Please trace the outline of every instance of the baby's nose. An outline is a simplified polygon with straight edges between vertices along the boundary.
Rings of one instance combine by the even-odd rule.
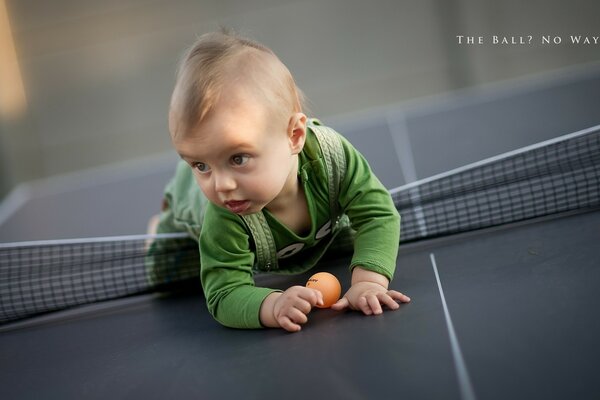
[[[218,174],[215,178],[215,192],[227,192],[235,189],[237,185],[234,178],[229,174]]]

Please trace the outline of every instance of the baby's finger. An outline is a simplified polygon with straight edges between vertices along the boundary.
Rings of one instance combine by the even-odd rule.
[[[287,316],[283,316],[278,319],[278,321],[279,325],[284,329],[287,331],[292,332],[296,332],[301,330],[301,326],[292,322]]]
[[[407,296],[397,291],[393,290],[390,290],[386,293],[392,298],[398,300],[402,302],[406,303],[411,301],[410,297]]]
[[[320,305],[324,304],[323,296],[321,292],[315,289],[314,289],[303,287],[301,292],[299,292],[299,297],[309,302],[311,306]]]
[[[336,311],[339,311],[349,307],[349,302],[347,298],[345,297],[343,297],[336,302],[336,303],[331,306],[331,310],[332,309]]]
[[[392,297],[385,293],[382,293],[378,295],[380,302],[380,303],[384,305],[393,310],[395,310],[399,308],[400,307],[398,303]]]
[[[297,324],[305,324],[308,320],[307,315],[301,311],[295,308],[293,308],[287,313],[287,317],[293,322]]]
[[[358,309],[359,309],[366,315],[371,315],[372,313],[372,311],[370,307],[366,298],[366,297],[362,296],[364,297],[360,297],[357,302]]]
[[[301,298],[298,298],[294,304],[294,307],[302,312],[302,313],[307,314],[312,310],[312,305],[308,301]]]
[[[368,295],[367,297],[367,301],[373,313],[373,314],[378,315],[382,313],[383,311],[381,307],[380,302],[377,296],[373,295]]]

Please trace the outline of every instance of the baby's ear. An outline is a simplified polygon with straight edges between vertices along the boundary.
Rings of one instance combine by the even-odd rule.
[[[292,151],[292,154],[298,154],[303,148],[305,142],[306,136],[306,128],[307,118],[305,114],[301,113],[295,113],[290,117],[290,121],[288,127],[288,135],[290,142],[290,147]]]

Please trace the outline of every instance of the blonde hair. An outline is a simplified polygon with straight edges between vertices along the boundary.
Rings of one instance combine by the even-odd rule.
[[[197,126],[208,114],[213,109],[225,87],[231,84],[249,84],[280,112],[302,112],[304,105],[304,97],[287,68],[269,48],[255,41],[238,35],[229,30],[223,29],[223,31],[204,34],[185,52],[178,69],[175,87],[172,95],[170,107],[171,119],[175,119],[171,134],[175,137]]]

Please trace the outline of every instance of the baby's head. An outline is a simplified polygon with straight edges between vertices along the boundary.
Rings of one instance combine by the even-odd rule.
[[[180,64],[175,87],[171,100],[169,116],[169,129],[173,139],[186,135],[203,122],[223,97],[244,93],[263,106],[272,118],[288,118],[294,113],[301,113],[304,106],[304,99],[289,70],[270,49],[259,43],[226,31],[209,33],[201,36],[185,54]]]
[[[302,112],[302,96],[289,71],[271,50],[256,42],[227,33],[211,33],[202,36],[185,55],[179,70],[169,112],[169,127],[172,141],[177,151],[193,170],[197,183],[210,201],[237,214],[256,213],[266,206],[273,211],[290,204],[297,192],[298,155],[303,148],[306,135],[306,117]]]

